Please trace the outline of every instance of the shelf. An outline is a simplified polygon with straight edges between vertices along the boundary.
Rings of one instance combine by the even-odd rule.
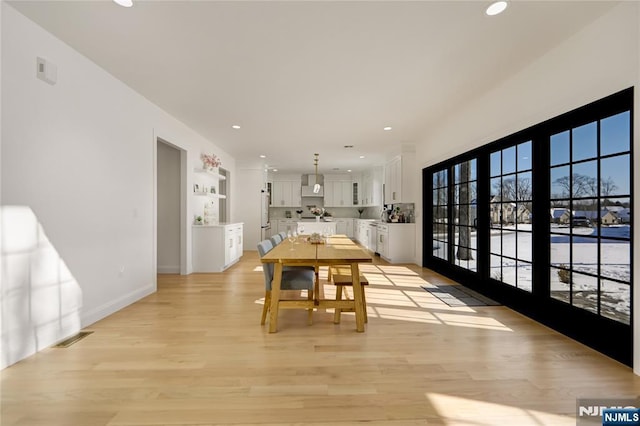
[[[193,195],[198,196],[202,196],[210,198],[226,199],[226,195],[217,194],[205,192],[194,192]]]
[[[206,174],[210,176],[219,180],[226,180],[226,176],[220,175],[219,173],[200,168],[194,168],[194,172],[197,173]]]

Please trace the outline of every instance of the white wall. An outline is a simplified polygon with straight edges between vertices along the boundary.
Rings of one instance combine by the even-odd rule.
[[[156,257],[156,137],[161,138],[187,151],[187,171],[200,165],[200,152],[216,153],[222,159],[224,167],[235,175],[235,160],[211,142],[197,134],[6,4],[2,2],[2,147],[2,205],[24,206],[25,216],[30,211],[75,282],[82,293],[81,308],[76,314],[78,320],[73,327],[60,327],[41,336],[28,318],[3,318],[2,346],[27,348],[19,353],[3,354],[1,368],[51,344],[155,291]],[[3,275],[1,294],[3,314],[16,309],[16,301],[7,300],[7,289],[28,296],[32,284],[30,270],[35,265],[15,262],[12,274]],[[58,80],[56,85],[46,84],[35,77],[37,55],[57,64]],[[193,197],[185,197],[186,220],[181,224],[186,235],[187,272],[191,272],[191,220],[193,213]],[[75,293],[65,294],[58,285],[60,296],[59,317],[74,312],[74,305],[67,309],[65,302],[73,299]],[[194,173],[186,173],[187,188],[191,187]],[[21,333],[8,333],[8,323]],[[231,198],[231,216],[235,211],[235,201]],[[31,306],[36,311],[50,306]]]
[[[261,240],[261,190],[265,188],[265,178],[264,165],[258,162],[256,163],[246,163],[237,165],[237,185],[242,194],[237,204],[238,214],[237,213],[238,222],[243,222],[243,234],[244,250],[251,250],[256,251],[258,242]]]
[[[180,151],[166,144],[159,141],[157,145],[157,264],[157,273],[180,273],[180,222],[181,202],[180,192],[181,188],[180,161]]]
[[[640,81],[640,64],[639,39],[640,5],[636,2],[623,2],[607,13],[532,63],[520,72],[477,99],[470,99],[467,105],[430,132],[417,149],[418,170],[546,120],[631,86],[637,86]],[[635,331],[635,371],[640,374],[640,335]],[[422,260],[422,220],[418,219],[417,245],[418,261]],[[636,166],[635,187],[640,189],[640,175],[637,171],[640,157],[636,148],[634,158]],[[638,129],[640,108],[636,87],[635,129]],[[640,266],[640,250],[634,250],[634,264]],[[634,228],[634,241],[640,241],[640,226]],[[634,330],[640,330],[639,315],[635,315]],[[635,297],[636,312],[640,312],[640,298]],[[638,211],[640,196],[636,195],[634,211]],[[422,210],[422,199],[415,207]],[[633,283],[638,295],[638,287],[636,278]],[[422,197],[421,188],[418,195]]]

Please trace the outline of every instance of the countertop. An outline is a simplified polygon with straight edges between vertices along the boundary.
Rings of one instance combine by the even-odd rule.
[[[203,228],[222,227],[234,225],[243,225],[243,222],[229,222],[231,223],[226,222],[222,222],[217,224],[201,225],[195,225],[197,224],[191,225],[195,228]]]

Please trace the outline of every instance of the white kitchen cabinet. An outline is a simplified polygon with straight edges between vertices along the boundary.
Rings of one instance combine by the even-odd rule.
[[[194,225],[192,236],[192,267],[194,272],[221,272],[236,263],[241,258],[243,251],[243,223],[235,223],[233,224],[209,225]]]
[[[282,232],[288,233],[287,232],[296,230],[297,232],[298,221],[294,219],[279,219],[277,222],[277,232],[274,232],[274,234]]]
[[[351,207],[353,204],[353,190],[351,181],[333,181],[327,180],[327,176],[325,176],[324,205],[326,207]]]
[[[382,206],[382,191],[383,183],[382,168],[377,167],[363,172],[361,179],[361,185],[360,204],[363,206]]]
[[[378,224],[377,226],[376,251],[380,256],[384,258],[388,258],[388,234],[389,236],[388,227],[386,224]]]
[[[336,224],[336,234],[345,235],[350,238],[354,238],[353,223],[353,219],[349,218],[341,218],[337,219],[333,219]]]
[[[384,204],[408,203],[415,202],[415,182],[417,178],[416,173],[414,156],[408,154],[404,154],[395,157],[386,163],[384,171]]]
[[[288,180],[278,181],[274,180],[272,183],[271,206],[276,207],[301,207],[301,180]]]
[[[391,263],[415,263],[415,238],[416,228],[414,223],[407,224],[391,223],[377,223],[377,230],[376,249],[382,258]]]
[[[370,224],[375,220],[369,219],[354,219],[354,228],[355,238],[357,242],[369,250],[375,250],[375,247],[371,247],[370,237],[371,233],[371,228]]]

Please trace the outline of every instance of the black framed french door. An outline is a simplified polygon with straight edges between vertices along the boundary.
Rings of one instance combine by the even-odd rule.
[[[422,170],[424,207],[423,264],[444,274],[628,365],[632,363],[633,231],[633,92],[631,88]]]

